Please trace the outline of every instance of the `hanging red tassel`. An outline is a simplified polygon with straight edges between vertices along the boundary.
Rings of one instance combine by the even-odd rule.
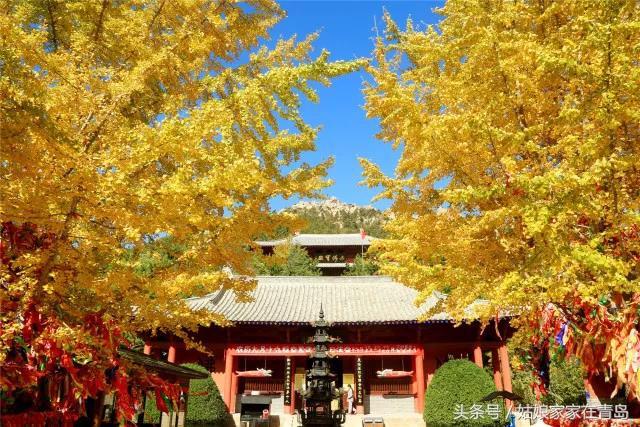
[[[169,410],[164,398],[162,391],[157,388],[156,388],[155,392],[156,406],[159,411],[169,414]]]

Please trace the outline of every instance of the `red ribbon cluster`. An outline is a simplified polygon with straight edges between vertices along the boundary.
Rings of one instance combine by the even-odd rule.
[[[8,333],[7,325],[0,323],[0,336],[8,350],[5,355],[5,361],[0,367],[0,385],[5,391],[1,407],[3,425],[8,425],[16,419],[16,426],[35,425],[51,416],[75,419],[84,411],[84,401],[89,397],[97,397],[99,393],[116,393],[117,415],[126,422],[134,417],[136,406],[142,401],[142,392],[153,389],[162,402],[157,406],[161,411],[168,412],[167,402],[179,402],[180,386],[169,383],[157,376],[145,372],[142,367],[129,365],[118,357],[118,348],[132,346],[123,336],[116,322],[112,320],[105,320],[105,312],[89,313],[73,324],[66,318],[64,324],[55,310],[46,310],[46,305],[26,294],[8,293],[9,283],[4,282],[2,298],[3,314],[5,319],[21,319],[20,334]],[[20,256],[31,251],[45,250],[53,246],[56,236],[50,233],[40,232],[34,224],[26,223],[19,226],[4,222],[0,231],[0,259],[9,273],[9,281],[18,279],[22,271],[19,263],[13,264]],[[73,328],[81,338],[64,342],[55,339],[57,330],[63,326]],[[19,395],[22,400],[21,413],[13,415],[12,400]],[[48,396],[43,396],[39,381],[42,377],[48,379]],[[25,411],[25,395],[29,404]]]
[[[64,414],[52,411],[45,412],[28,412],[12,415],[2,415],[2,424],[6,427],[23,427],[27,426],[32,427],[46,427],[48,422],[50,426],[52,422],[54,422],[61,427],[72,427],[78,418],[78,414]]]

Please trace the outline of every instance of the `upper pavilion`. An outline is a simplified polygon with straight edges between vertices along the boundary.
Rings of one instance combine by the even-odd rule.
[[[353,263],[357,255],[365,253],[375,238],[357,233],[348,233],[346,234],[298,234],[288,239],[269,240],[257,241],[256,244],[261,247],[264,255],[271,255],[276,246],[289,243],[303,247],[313,259],[317,260],[317,266],[321,271],[323,276],[337,276],[342,274],[349,265]]]

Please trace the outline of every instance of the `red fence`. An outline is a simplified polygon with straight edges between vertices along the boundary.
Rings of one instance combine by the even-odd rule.
[[[372,378],[369,383],[369,386],[367,392],[372,395],[391,394],[413,394],[412,382],[412,378],[384,379]]]
[[[243,378],[241,381],[244,383],[240,385],[240,393],[246,393],[251,391],[255,391],[275,393],[282,393],[284,386],[284,379],[270,378],[262,378],[258,379],[250,378]]]

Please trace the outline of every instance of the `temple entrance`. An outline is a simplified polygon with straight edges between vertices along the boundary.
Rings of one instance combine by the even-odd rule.
[[[415,412],[415,403],[416,393],[414,381],[415,377],[412,367],[412,356],[373,357],[364,358],[364,412],[372,414],[387,414],[410,413]]]
[[[375,415],[422,412],[426,378],[423,363],[429,363],[430,372],[434,372],[437,359],[432,355],[423,359],[417,347],[411,344],[384,344],[370,345],[330,342],[330,337],[319,343],[325,355],[322,359],[324,376],[322,377],[323,385],[339,393],[336,398],[345,412],[348,405],[345,389],[351,384],[354,392],[354,404],[358,413]],[[278,414],[304,410],[304,395],[309,389],[309,372],[317,370],[309,355],[315,354],[315,346],[295,344],[285,345],[252,344],[233,347],[229,352],[231,357],[226,363],[234,369],[227,386],[232,390],[230,407],[238,411],[239,403],[243,396],[269,396],[272,400],[271,413]]]
[[[242,396],[266,396],[271,399],[270,408],[271,413],[276,414],[280,414],[284,413],[284,401],[283,396],[285,372],[285,361],[281,358],[265,358],[261,359],[256,357],[242,357],[238,359],[238,385],[236,403],[236,412],[240,412],[240,407],[242,400]]]

